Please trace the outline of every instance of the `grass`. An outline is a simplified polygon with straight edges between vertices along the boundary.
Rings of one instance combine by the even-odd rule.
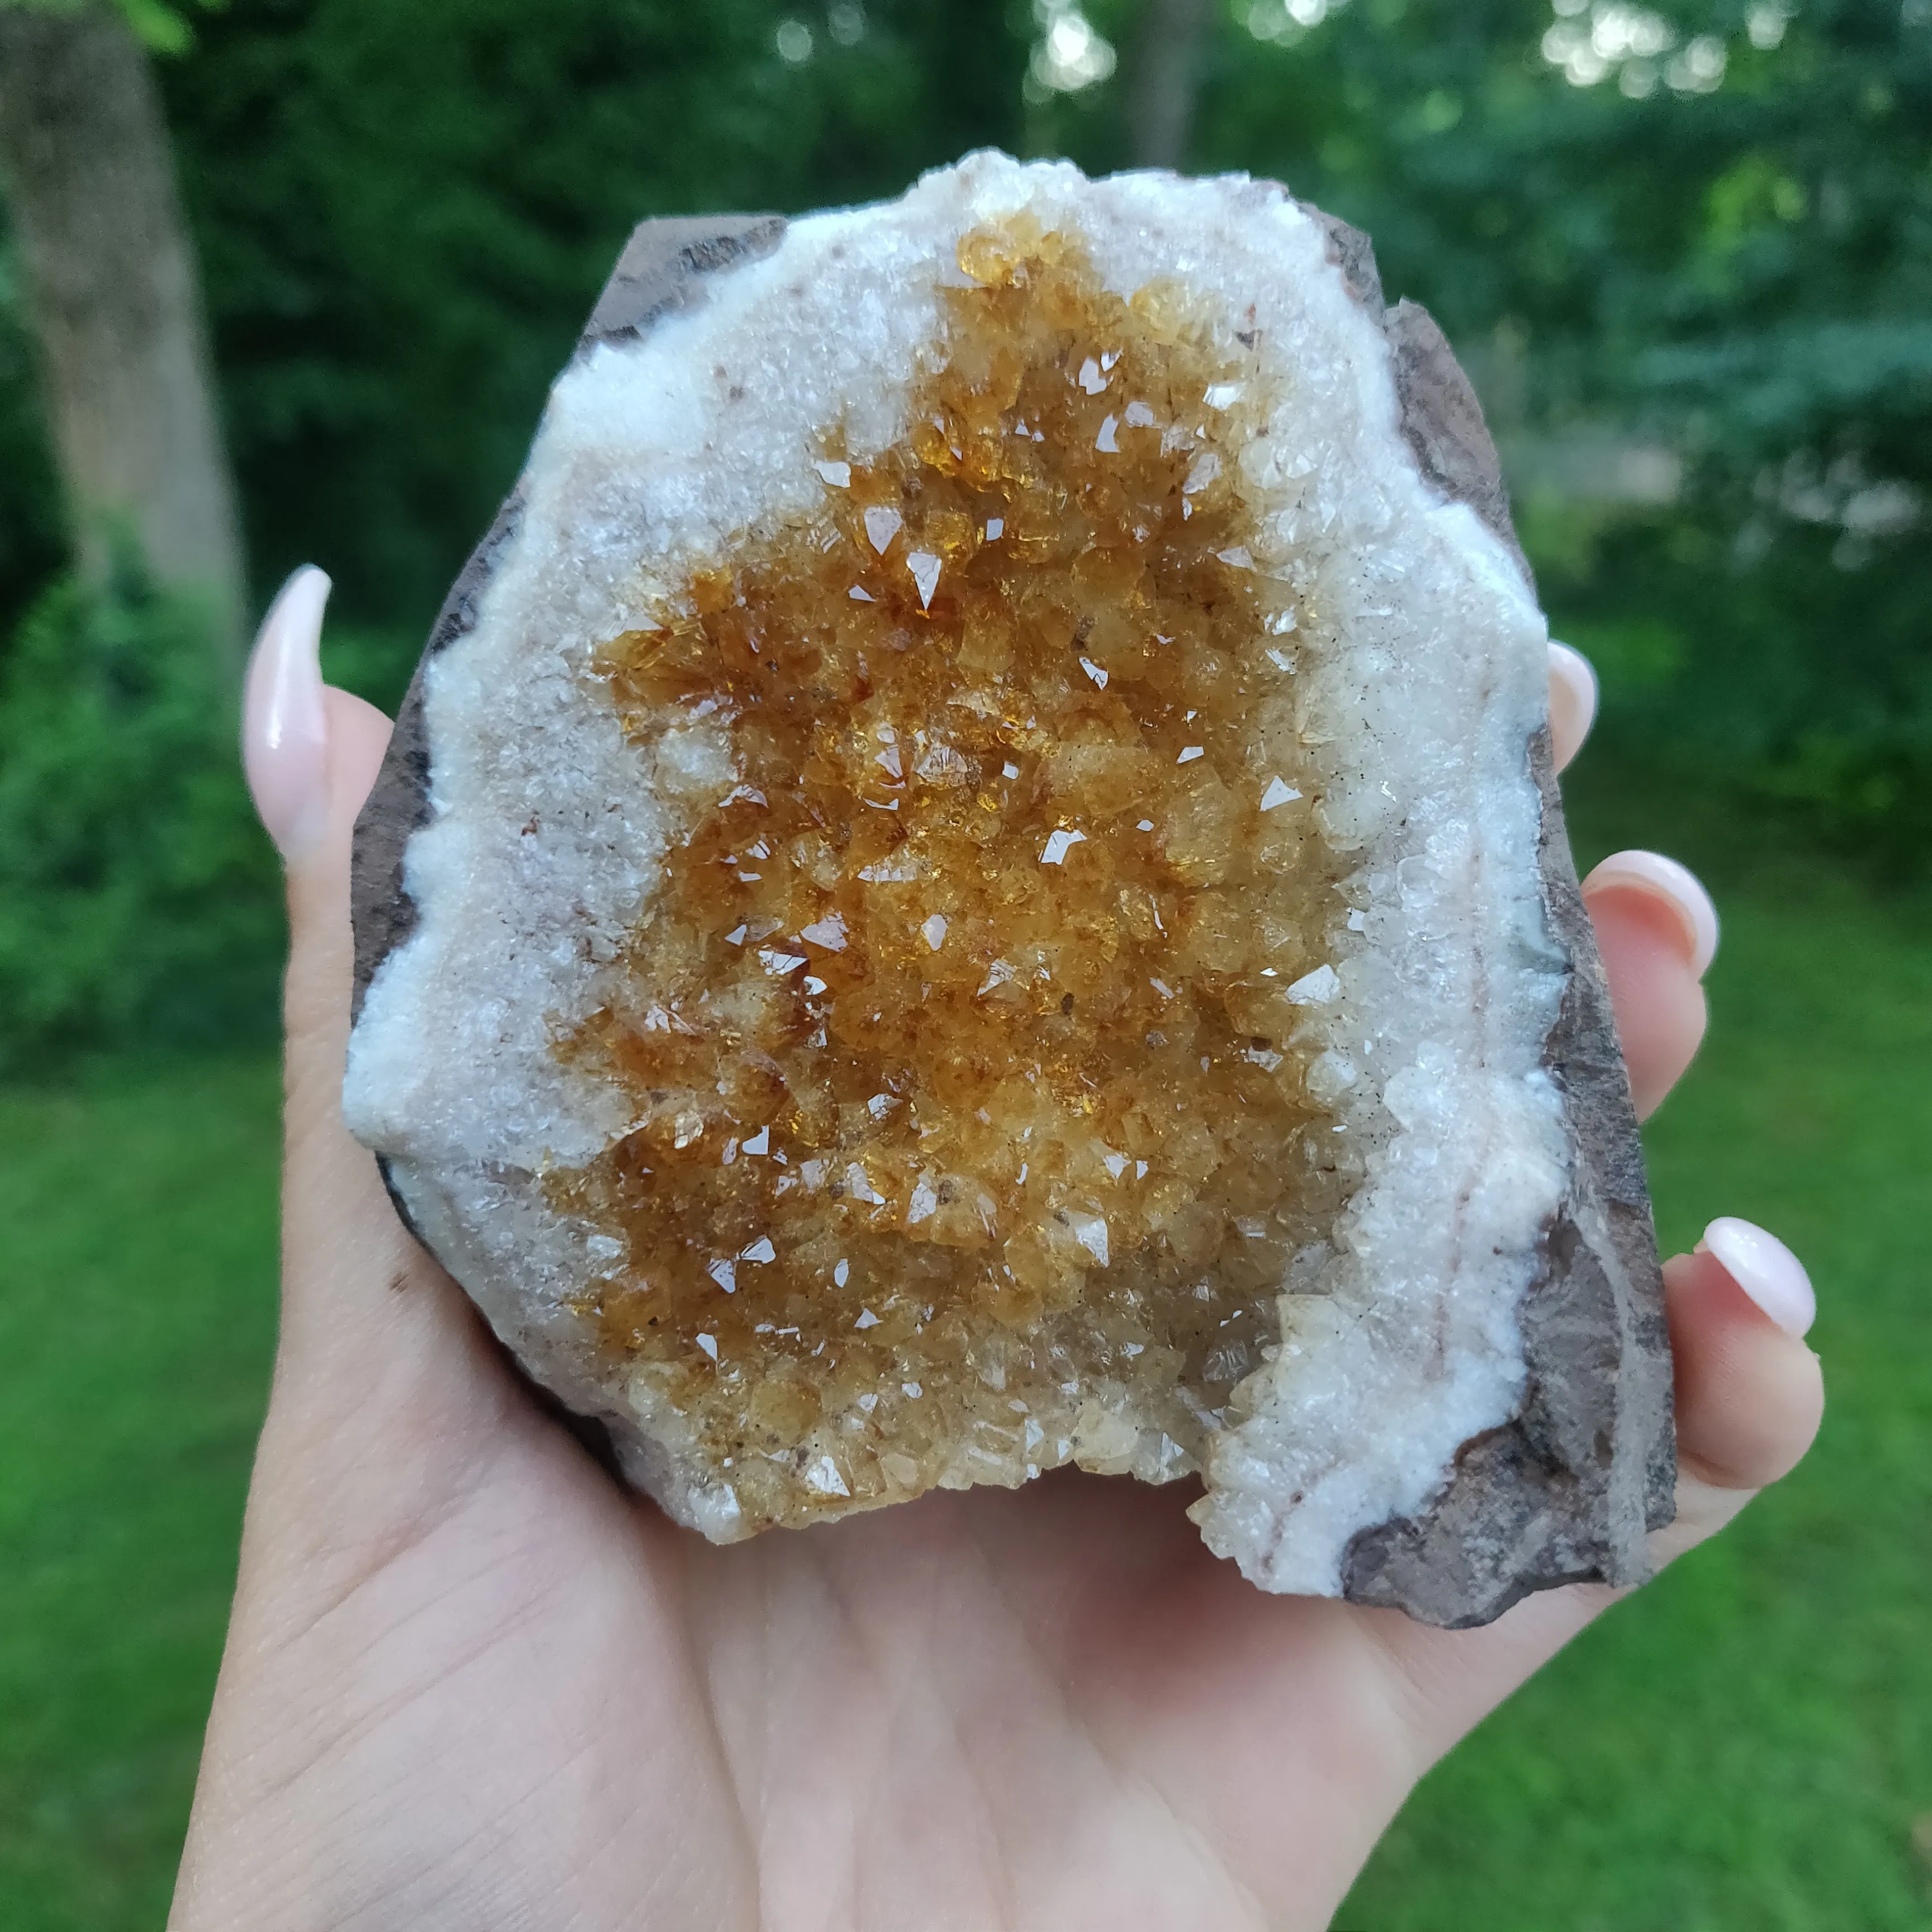
[[[260,1057],[241,1062],[101,1068],[75,1090],[0,1094],[0,1925],[13,1932],[105,1932],[160,1926],[165,1916],[232,1586],[241,1509],[274,1338],[277,1076]]]
[[[1932,1198],[1932,932],[1922,908],[1878,902],[1803,860],[1748,860],[1724,825],[1666,818],[1639,792],[1582,799],[1581,848],[1646,840],[1729,877],[1725,944],[1711,980],[1716,1024],[1695,1078],[1660,1114],[1648,1138],[1662,1231],[1682,1246],[1711,1213],[1740,1212],[1784,1232],[1814,1267],[1832,1408],[1814,1456],[1730,1534],[1614,1613],[1436,1771],[1396,1825],[1336,1923],[1367,1932],[1912,1932],[1932,1926],[1932,1875],[1912,1848],[1913,1825],[1932,1813],[1932,1303],[1922,1260]],[[220,1643],[250,1450],[272,1345],[274,1074],[252,1059],[103,1066],[68,1090],[0,1093],[0,1922],[9,1932],[154,1928],[164,1916]]]
[[[1581,800],[1579,850],[1640,842],[1684,854],[1714,878],[1727,877],[1723,946],[1708,980],[1714,1024],[1696,1068],[1646,1132],[1652,1185],[1666,1250],[1686,1248],[1713,1214],[1736,1213],[1778,1229],[1808,1261],[1820,1297],[1813,1342],[1826,1364],[1828,1416],[1812,1456],[1727,1532],[1614,1612],[1482,1727],[1426,1780],[1386,1838],[1335,1923],[1346,1932],[1921,1932],[1932,1926],[1932,1862],[1914,1846],[1932,1814],[1932,1299],[1924,1229],[1932,1218],[1932,923],[1922,903],[1878,901],[1788,848],[1753,856],[1734,820],[1676,819],[1627,792]]]

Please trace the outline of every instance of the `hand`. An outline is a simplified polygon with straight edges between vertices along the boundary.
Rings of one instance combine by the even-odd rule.
[[[1322,1926],[1413,1783],[1436,1758],[1613,1599],[1581,1586],[1533,1597],[1488,1629],[1445,1634],[1388,1612],[1262,1594],[1201,1546],[1178,1492],[1060,1473],[1018,1492],[969,1491],[720,1550],[619,1490],[518,1384],[458,1288],[410,1240],[338,1114],[351,957],[347,908],[350,829],[382,755],[388,721],[320,680],[315,656],[326,579],[298,577],[269,619],[251,675],[250,778],[290,866],[284,1328],[247,1516],[238,1591],[172,1918],[176,1932],[548,1928],[1042,1928],[1042,1932]],[[1808,1446],[1822,1405],[1803,1271],[1768,1235],[1720,1222],[1700,1252],[1668,1265],[1682,1470],[1677,1523],[1655,1539],[1660,1562],[1708,1537]],[[1690,875],[1648,855],[1622,855],[1588,888],[1641,1105],[1654,1106],[1696,1050],[1714,917]],[[1560,750],[1573,752],[1587,722],[1588,668],[1561,658],[1552,664]]]

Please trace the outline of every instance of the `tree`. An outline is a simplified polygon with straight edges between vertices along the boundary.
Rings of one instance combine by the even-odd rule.
[[[1133,158],[1136,166],[1179,169],[1185,164],[1198,97],[1203,44],[1213,12],[1211,0],[1147,0],[1138,37],[1130,112]]]
[[[333,576],[332,650],[350,628],[404,682],[454,572],[517,474],[545,396],[631,226],[645,215],[774,208],[786,212],[898,194],[917,172],[980,144],[1018,145],[1026,35],[990,26],[980,0],[876,0],[827,8],[813,0],[250,0],[198,19],[194,58],[158,63],[184,195],[201,241],[213,338],[256,578],[266,584],[312,558]],[[814,22],[802,59],[780,52],[778,26]],[[370,696],[400,694],[388,671],[365,686]],[[11,480],[0,474],[0,530],[8,527]]]
[[[220,650],[238,653],[246,598],[236,501],[219,427],[194,254],[182,220],[165,122],[146,52],[127,13],[97,0],[59,4],[0,0],[0,149],[41,364],[50,435],[66,494],[71,536],[84,578],[105,583],[116,544],[131,536],[158,582],[196,591],[212,603]],[[135,16],[164,32],[172,16],[149,5]]]

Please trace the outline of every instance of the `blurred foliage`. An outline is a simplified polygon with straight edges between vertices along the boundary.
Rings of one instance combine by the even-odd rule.
[[[1269,174],[1373,234],[1388,290],[1428,303],[1471,367],[1511,470],[1525,539],[1555,620],[1604,669],[1604,748],[1718,774],[1741,796],[1903,872],[1924,870],[1932,830],[1932,0],[1221,0],[1203,66],[1193,165]],[[896,194],[917,172],[980,144],[1070,154],[1093,171],[1126,164],[1144,0],[1085,0],[1085,14],[1121,52],[1113,78],[1073,93],[1026,83],[1030,55],[1069,0],[235,0],[219,11],[194,8],[192,50],[161,65],[186,200],[199,242],[258,588],[313,557],[337,578],[335,619],[354,631],[333,674],[392,703],[443,590],[515,472],[544,393],[630,224],[647,214],[816,206]],[[11,624],[58,567],[58,533],[8,256],[0,241],[0,627]],[[48,605],[16,648],[45,650]]]
[[[1550,10],[1543,0],[1361,0],[1307,32],[1274,0],[1258,0],[1242,17],[1290,27],[1252,50],[1228,35],[1203,118],[1199,164],[1270,172],[1372,234],[1390,289],[1426,302],[1467,358],[1513,470],[1524,536],[1554,620],[1600,662],[1607,747],[1669,748],[1896,870],[1922,868],[1932,826],[1932,573],[1924,535],[1932,506],[1932,7],[1924,0],[1672,0]],[[1660,457],[1682,482],[1648,502],[1613,472],[1634,457]],[[1703,35],[1722,46],[1721,82],[1710,90],[1670,65]],[[1538,477],[1567,444],[1573,460],[1561,492],[1540,490]],[[1677,53],[1646,58],[1627,49],[1662,25]],[[1565,46],[1586,52],[1578,86],[1551,58]]]
[[[185,9],[166,4],[166,0],[113,0],[143,43],[156,52],[173,54],[184,52],[194,44],[194,31],[191,14],[192,6],[218,11],[227,0],[190,0],[190,8]],[[38,4],[46,4],[48,0],[38,0]]]
[[[542,400],[631,226],[647,214],[808,206],[884,196],[971,146],[1016,140],[1024,40],[1002,33],[981,7],[925,1],[874,9],[862,38],[847,48],[821,31],[814,59],[794,68],[775,51],[776,9],[764,0],[248,0],[200,28],[199,52],[166,74],[187,197],[200,237],[230,424],[261,581],[317,557],[337,576],[340,607],[374,624],[401,626],[414,648],[466,549],[487,525],[520,462]]]
[[[38,403],[34,347],[25,327],[19,292],[17,259],[3,231],[0,230],[0,638],[10,638],[25,604],[62,566],[64,545],[58,489],[45,439]]]
[[[255,822],[237,764],[236,709],[206,644],[206,614],[190,598],[156,594],[128,569],[104,592],[63,578],[44,592],[21,624],[0,681],[0,1073],[31,1072],[74,1047],[261,1033],[272,1013],[280,926],[274,862]]]
[[[193,12],[200,7],[218,12],[229,0],[184,0],[184,6],[168,6],[168,0],[110,0],[110,4],[134,30],[142,44],[159,54],[181,54],[196,44]],[[94,0],[0,0],[0,6],[34,6],[46,14],[75,14]]]
[[[186,0],[183,8],[167,4],[167,0],[110,0],[144,44],[157,52],[172,54],[184,52],[194,44],[193,10],[197,8],[218,10],[227,0]],[[34,7],[47,12],[76,12],[91,0],[0,0],[0,4]]]

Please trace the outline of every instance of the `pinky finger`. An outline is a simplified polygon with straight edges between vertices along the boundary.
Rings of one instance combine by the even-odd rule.
[[[1553,761],[1559,773],[1574,759],[1590,731],[1598,709],[1598,688],[1594,670],[1586,657],[1570,646],[1553,640],[1548,645],[1551,735]]]
[[[1748,1222],[1726,1219],[1714,1222],[1694,1254],[1672,1258],[1666,1268],[1667,1304],[1675,1359],[1680,1463],[1686,1473],[1717,1489],[1754,1491],[1787,1474],[1808,1449],[1822,1418],[1823,1390],[1820,1360],[1802,1339],[1810,1321],[1814,1298],[1804,1270],[1784,1244]]]

